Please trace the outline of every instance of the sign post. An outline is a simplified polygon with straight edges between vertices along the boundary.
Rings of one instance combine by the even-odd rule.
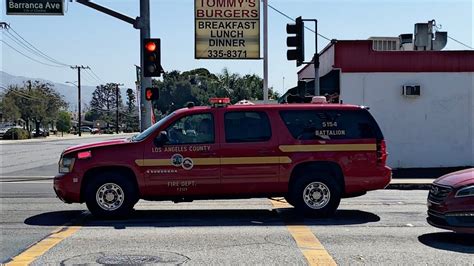
[[[6,14],[9,15],[64,15],[64,0],[6,0]]]
[[[235,0],[221,1],[195,0],[195,59],[260,59],[260,9],[259,0],[249,0],[241,1]]]

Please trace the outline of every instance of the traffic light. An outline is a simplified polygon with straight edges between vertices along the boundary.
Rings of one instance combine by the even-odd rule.
[[[161,56],[160,52],[161,48],[160,39],[156,38],[148,38],[143,40],[143,46],[144,44],[143,50],[144,70],[143,68],[144,73],[144,77],[158,77],[162,74],[161,60]]]
[[[294,24],[287,24],[286,29],[287,33],[293,36],[287,37],[287,46],[290,48],[294,48],[287,51],[287,60],[295,60],[298,67],[304,62],[304,23],[301,17],[297,17]]]
[[[159,89],[156,87],[147,87],[145,91],[145,99],[148,101],[158,100],[159,98]]]

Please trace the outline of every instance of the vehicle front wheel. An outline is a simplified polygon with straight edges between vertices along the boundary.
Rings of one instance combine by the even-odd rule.
[[[128,217],[138,199],[138,192],[136,191],[135,184],[121,174],[116,172],[104,172],[91,177],[90,181],[86,188],[86,204],[90,212],[95,216],[99,218],[112,219]]]
[[[331,175],[324,175],[324,177],[304,177],[297,179],[292,189],[290,198],[291,198],[297,210],[305,214],[320,217],[325,217],[333,215],[338,208],[341,198],[341,188],[333,178]]]

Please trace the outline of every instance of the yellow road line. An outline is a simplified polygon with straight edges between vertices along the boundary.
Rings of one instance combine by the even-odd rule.
[[[69,237],[78,231],[82,226],[78,225],[70,226],[66,225],[59,228],[51,232],[48,236],[36,243],[32,245],[24,251],[18,255],[11,259],[12,260],[5,264],[5,266],[22,265],[26,265],[30,264],[49,250],[58,244],[65,239]],[[75,224],[77,223],[82,224],[82,220],[81,217],[79,222],[72,222]],[[83,218],[83,215],[80,216]]]
[[[312,232],[308,226],[304,225],[294,225],[287,222],[290,217],[284,217],[282,213],[278,212],[285,222],[288,230],[296,242],[298,247],[306,259],[309,265],[337,265],[331,256],[326,250],[322,244]],[[271,200],[273,207],[277,209],[280,208],[286,208],[291,207],[289,204],[282,200],[282,201]]]

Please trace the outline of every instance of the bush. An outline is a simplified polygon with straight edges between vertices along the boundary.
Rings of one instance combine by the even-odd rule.
[[[4,134],[3,139],[7,139],[11,140],[16,139],[14,140],[21,139],[27,139],[31,138],[30,133],[26,130],[19,128],[11,128]]]
[[[104,130],[103,133],[106,134],[114,134],[115,132],[116,131],[108,128]]]

